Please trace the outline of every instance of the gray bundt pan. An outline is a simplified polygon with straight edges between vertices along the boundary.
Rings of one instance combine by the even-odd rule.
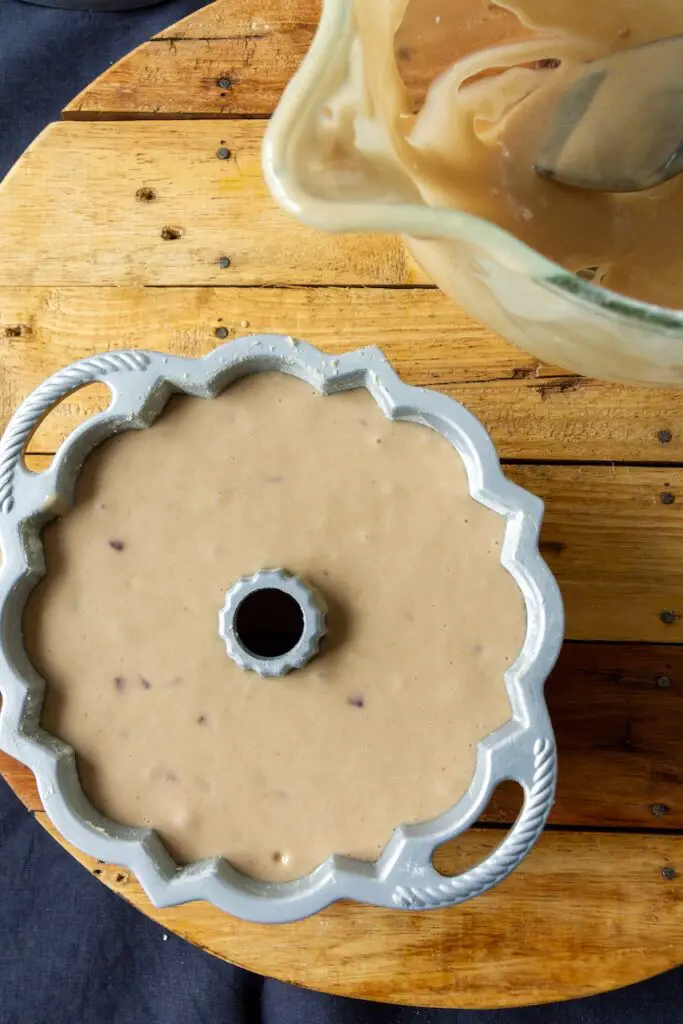
[[[241,338],[195,360],[143,351],[107,352],[75,363],[47,379],[18,407],[0,442],[0,690],[3,700],[0,716],[0,747],[33,770],[46,812],[63,837],[88,855],[132,869],[155,906],[164,906],[203,899],[232,914],[256,922],[284,922],[310,915],[336,900],[347,898],[391,908],[426,909],[458,904],[489,889],[512,872],[538,839],[553,802],[556,777],[555,743],[543,696],[543,686],[559,652],[563,631],[563,607],[557,586],[537,547],[543,503],[504,477],[494,448],[481,424],[459,404],[444,395],[402,383],[378,348],[365,348],[334,359],[291,337],[264,335]],[[244,374],[273,370],[300,378],[324,394],[365,387],[388,418],[416,422],[439,432],[449,441],[465,463],[472,497],[507,520],[501,561],[519,585],[526,604],[527,628],[522,654],[504,676],[514,715],[511,721],[479,744],[475,774],[468,792],[456,806],[436,820],[395,829],[378,861],[371,863],[336,855],[296,882],[269,884],[249,879],[220,857],[179,868],[153,830],[120,826],[102,816],[88,802],[79,784],[73,748],[44,731],[39,724],[45,683],[28,661],[22,638],[22,615],[28,595],[45,571],[40,531],[47,522],[71,508],[76,479],[86,456],[98,443],[121,430],[148,428],[175,392],[211,399]],[[524,806],[514,826],[486,860],[456,877],[442,877],[431,864],[435,847],[465,831],[478,819],[498,782],[516,779],[524,790]],[[25,468],[22,457],[35,426],[62,397],[95,380],[108,384],[113,398],[109,407],[75,429],[45,472],[36,475]]]

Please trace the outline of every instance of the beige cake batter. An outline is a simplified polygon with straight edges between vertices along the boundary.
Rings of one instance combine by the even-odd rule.
[[[154,826],[180,862],[222,854],[244,871],[258,878],[284,880],[303,875],[336,851],[374,860],[398,824],[433,818],[457,803],[472,779],[477,741],[510,719],[503,674],[521,650],[525,628],[524,600],[499,559],[505,521],[470,498],[461,458],[441,436],[426,428],[387,420],[365,390],[323,397],[298,380],[270,373],[245,378],[214,400],[176,398],[150,430],[116,436],[90,455],[78,483],[75,509],[45,530],[47,574],[30,599],[25,618],[27,650],[48,683],[43,724],[75,747],[82,784],[95,806],[120,823]],[[304,668],[279,679],[263,679],[234,665],[217,633],[217,616],[229,587],[240,577],[276,565],[298,574],[322,593],[328,605],[328,633],[320,653]]]
[[[549,129],[565,83],[582,63],[643,43],[683,33],[683,2],[676,0],[354,0],[358,35],[347,80],[325,109],[307,157],[298,163],[309,172],[308,189],[327,198],[410,200],[467,211],[498,224],[566,268],[633,297],[672,307],[683,307],[683,176],[640,195],[594,194],[543,180],[532,170],[541,139]],[[436,67],[442,71],[424,96],[411,87]]]

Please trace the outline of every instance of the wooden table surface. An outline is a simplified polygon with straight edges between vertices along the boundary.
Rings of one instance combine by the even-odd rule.
[[[561,585],[567,609],[567,644],[547,690],[560,750],[560,789],[548,832],[518,872],[495,890],[456,910],[406,914],[343,904],[303,922],[274,928],[244,924],[203,904],[155,911],[128,872],[70,851],[105,884],[159,922],[211,952],[261,973],[329,992],[416,1005],[471,1007],[509,1006],[577,997],[634,982],[681,963],[683,942],[683,799],[680,738],[683,726],[683,425],[683,396],[675,392],[598,383],[541,363],[485,331],[439,295],[392,237],[331,237],[305,230],[275,207],[260,176],[259,149],[266,119],[311,40],[319,12],[316,0],[220,0],[141,46],[86,89],[36,141],[0,187],[0,421],[4,423],[18,401],[58,366],[101,349],[138,346],[198,356],[227,336],[269,330],[298,335],[332,352],[379,343],[407,382],[435,387],[463,401],[488,426],[512,477],[546,499],[543,550]],[[45,465],[61,439],[102,401],[102,391],[92,386],[68,398],[44,421],[31,442],[31,465]],[[502,790],[480,825],[442,853],[442,863],[453,869],[483,856],[515,815],[514,793]],[[37,819],[49,830],[30,772],[0,754],[1,773]]]

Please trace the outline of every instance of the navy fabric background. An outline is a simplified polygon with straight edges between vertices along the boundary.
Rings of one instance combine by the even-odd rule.
[[[0,780],[0,1024],[308,1024],[572,1024],[683,1024],[683,970],[611,995],[554,1007],[494,1012],[407,1010],[327,997],[254,976],[215,959],[161,929],[105,889],[51,840]],[[202,5],[198,0],[176,0],[139,12],[119,14],[67,13],[0,0],[0,179],[44,125],[58,117],[60,108],[109,64],[154,33]]]

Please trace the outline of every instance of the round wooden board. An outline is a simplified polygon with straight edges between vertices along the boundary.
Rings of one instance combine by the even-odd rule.
[[[683,815],[679,739],[683,722],[683,499],[683,405],[672,393],[596,383],[540,363],[482,330],[436,292],[394,239],[326,236],[302,229],[274,207],[260,178],[259,147],[266,119],[309,44],[318,14],[317,0],[220,0],[153,39],[106,72],[66,109],[64,122],[48,127],[0,187],[0,361],[0,424],[25,394],[60,365],[100,349],[135,345],[195,355],[245,331],[273,330],[299,335],[333,352],[378,342],[410,383],[438,387],[463,401],[484,421],[509,464],[509,474],[547,500],[544,550],[560,581],[567,608],[567,646],[547,689],[560,747],[560,789],[548,832],[520,870],[497,889],[460,908],[426,913],[398,913],[343,903],[307,921],[273,928],[245,924],[200,903],[163,911],[152,908],[129,872],[70,851],[88,870],[155,920],[218,956],[282,980],[333,993],[406,1004],[471,1008],[512,1006],[578,997],[634,982],[679,964],[683,945]],[[479,826],[443,853],[449,869],[482,858],[514,815],[513,796],[502,791]],[[87,390],[73,395],[47,419],[32,441],[31,462],[38,469],[99,398]],[[29,772],[0,754],[0,773],[50,832]]]

